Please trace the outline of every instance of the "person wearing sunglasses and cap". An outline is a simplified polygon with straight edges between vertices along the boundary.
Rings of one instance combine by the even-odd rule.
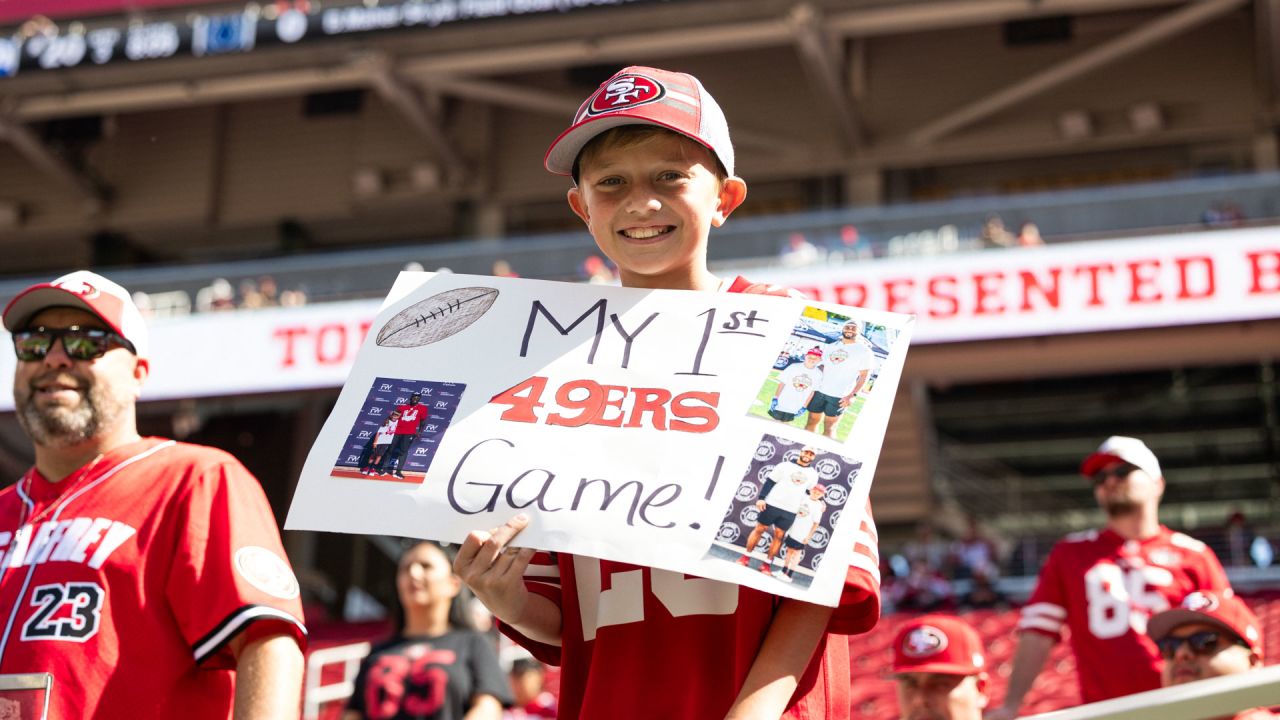
[[[92,272],[80,271],[24,289],[6,307],[2,317],[17,356],[13,389],[17,420],[34,445],[35,465],[0,494],[0,622],[0,674],[48,673],[52,678],[47,717],[227,719],[231,717],[294,718],[298,717],[305,636],[298,584],[285,558],[274,518],[258,481],[233,457],[216,449],[138,435],[135,405],[150,371],[148,329],[127,290]]]
[[[1113,435],[1083,461],[1079,472],[1092,484],[1094,496],[1107,518],[1104,529],[1071,534],[1054,546],[1040,573],[1037,585],[1020,615],[1018,645],[1003,706],[987,712],[987,719],[1014,718],[1064,628],[1068,628],[1075,659],[1082,700],[1088,703],[1160,688],[1160,654],[1145,632],[1148,620],[1196,590],[1230,594],[1230,586],[1219,560],[1204,543],[1160,525],[1157,511],[1166,484],[1157,457],[1140,439]]]
[[[900,716],[903,720],[979,720],[988,702],[986,662],[980,635],[962,619],[945,615],[925,615],[910,621],[901,627],[894,642],[894,658],[892,670],[895,682]]]
[[[1238,596],[1196,591],[1184,598],[1180,606],[1157,614],[1150,619],[1147,630],[1149,636],[1155,643],[1164,661],[1162,680],[1165,687],[1221,676],[1242,673],[1262,668],[1264,663],[1262,629],[1257,617]],[[1278,716],[1266,709],[1256,708],[1235,714],[1231,720],[1270,720]]]

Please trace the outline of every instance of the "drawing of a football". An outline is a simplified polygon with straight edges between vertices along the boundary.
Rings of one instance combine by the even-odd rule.
[[[410,348],[419,347],[436,342],[456,334],[472,324],[487,312],[497,299],[499,290],[487,287],[466,287],[443,291],[403,309],[390,319],[377,333],[376,344],[385,347]]]

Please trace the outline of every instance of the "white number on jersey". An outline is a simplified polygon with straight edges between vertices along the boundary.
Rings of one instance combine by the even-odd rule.
[[[610,588],[603,590],[599,560],[588,557],[574,557],[574,566],[582,621],[584,641],[595,639],[598,628],[644,621],[644,604],[643,569],[610,573]],[[674,617],[694,615],[727,615],[736,611],[738,602],[738,586],[701,578],[686,578],[683,573],[650,568],[651,589],[654,595]]]
[[[1149,566],[1136,567],[1125,570],[1110,562],[1100,562],[1088,571],[1084,576],[1088,611],[1088,627],[1097,638],[1106,639],[1122,636],[1131,628],[1139,634],[1145,634],[1148,617],[1169,608],[1167,597],[1151,588],[1172,585],[1173,574],[1164,568]]]
[[[101,608],[105,595],[103,588],[95,583],[82,582],[43,585],[35,588],[32,595],[31,605],[38,608],[24,625],[21,636],[23,640],[60,640],[83,642],[95,635],[99,629]]]

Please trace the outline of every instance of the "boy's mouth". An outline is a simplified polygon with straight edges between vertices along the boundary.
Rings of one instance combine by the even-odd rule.
[[[636,240],[650,240],[666,234],[674,230],[674,226],[666,225],[662,226],[655,226],[631,228],[627,228],[620,231],[620,234],[629,239]]]

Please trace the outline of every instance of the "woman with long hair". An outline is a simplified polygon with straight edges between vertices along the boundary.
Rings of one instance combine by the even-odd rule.
[[[425,540],[409,547],[400,557],[396,580],[398,604],[394,637],[374,647],[361,666],[344,720],[500,720],[503,706],[511,703],[509,683],[500,666],[492,639],[475,630],[470,610],[470,595],[453,571],[451,558],[439,545]]]

